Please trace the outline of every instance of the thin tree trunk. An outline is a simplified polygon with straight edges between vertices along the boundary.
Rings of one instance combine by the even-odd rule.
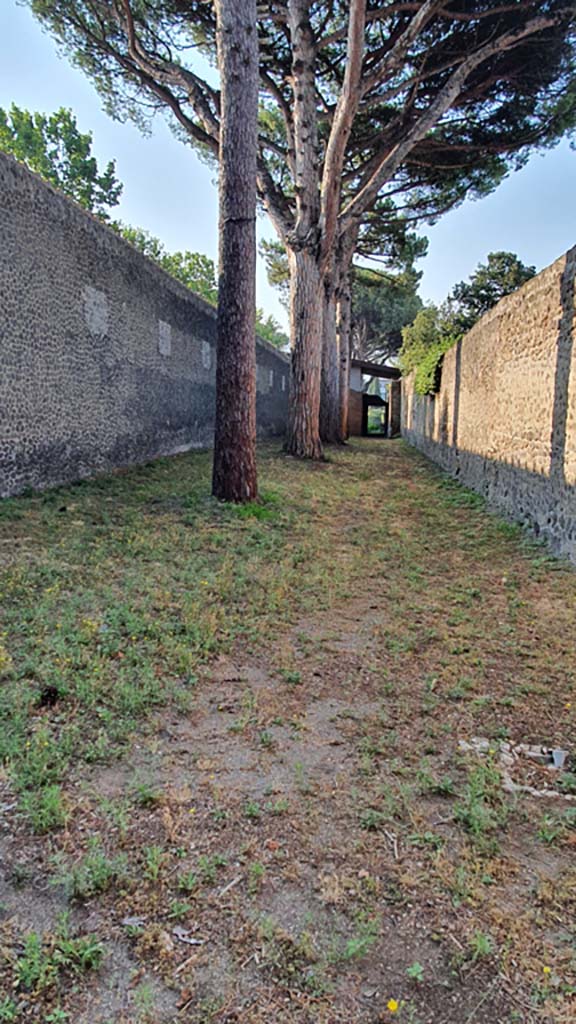
[[[326,280],[324,290],[324,309],[323,316],[322,349],[321,393],[320,408],[320,435],[323,442],[333,444],[339,443],[340,439],[339,408],[339,388],[340,380],[338,336],[336,326],[336,295],[332,282]]]
[[[339,341],[340,369],[339,400],[339,438],[342,444],[349,438],[348,417],[351,358],[351,290],[350,273],[344,277],[340,290],[337,309],[337,329]]]
[[[317,459],[323,457],[319,431],[320,392],[323,304],[323,289],[318,260],[315,254],[305,249],[288,252],[290,271],[290,310],[292,349],[290,408],[286,448],[287,453],[303,458]]]
[[[257,497],[256,444],[255,278],[256,258],[256,205],[257,123],[259,80],[256,0],[216,0],[218,28],[218,59],[221,77],[219,273],[216,390],[216,419],[212,492],[216,498],[243,503]]]

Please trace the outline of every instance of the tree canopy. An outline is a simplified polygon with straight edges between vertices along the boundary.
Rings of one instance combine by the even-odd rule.
[[[390,216],[434,217],[467,194],[482,194],[493,187],[509,169],[524,161],[532,147],[551,145],[576,123],[573,15],[565,0],[527,0],[510,4],[496,0],[401,2],[330,0],[277,0],[259,5],[260,74],[262,99],[259,130],[259,192],[281,234],[297,231],[303,215],[301,187],[311,155],[297,146],[303,119],[308,133],[317,136],[313,163],[320,166],[312,191],[326,192],[328,168],[340,164],[343,201],[337,212],[343,227],[367,211],[380,194],[391,199]],[[199,52],[212,58],[215,52],[215,11],[205,0],[157,0],[153,4],[137,0],[27,0],[35,13],[55,34],[77,64],[93,78],[111,114],[145,123],[152,109],[168,108],[180,129],[199,146],[217,156],[219,125],[219,90],[196,57]],[[298,103],[311,105],[304,92],[295,97],[294,52],[304,42],[310,55],[308,93],[313,88],[314,111],[298,110]]]
[[[415,388],[417,393],[426,394],[435,392],[439,383],[439,371],[443,354],[461,339],[464,333],[471,329],[478,320],[504,297],[510,294],[535,275],[536,267],[524,265],[515,253],[499,251],[488,254],[486,263],[480,263],[468,280],[456,284],[446,300],[439,307],[431,303],[420,310],[413,322],[402,329],[402,346],[399,353],[401,366],[404,373],[415,371]]]
[[[121,235],[147,257],[155,261],[170,275],[212,304],[216,303],[218,293],[214,261],[207,256],[193,251],[184,251],[168,252],[160,240],[145,230],[127,225],[118,222],[112,225]]]
[[[470,329],[479,318],[505,296],[513,292],[536,274],[536,267],[525,265],[513,252],[500,251],[489,253],[486,263],[480,263],[468,280],[456,284],[448,297],[445,318],[452,322],[454,330],[461,333]]]
[[[402,328],[412,323],[423,304],[417,292],[420,274],[411,269],[395,275],[380,273],[360,267],[354,267],[352,293],[352,350],[355,357],[382,363],[397,355],[402,344]]]
[[[332,376],[338,361],[338,337],[330,293],[347,273],[375,210],[393,234],[397,225],[433,220],[465,198],[486,195],[534,149],[552,145],[576,126],[576,99],[574,9],[564,0],[387,0],[264,0],[258,7],[260,106],[257,145],[257,180],[260,199],[290,256],[293,365],[288,450],[297,455],[320,457],[320,380]],[[77,64],[93,79],[111,115],[145,125],[154,109],[168,110],[179,133],[206,154],[219,158],[221,88],[206,60],[213,61],[216,48],[215,7],[202,0],[25,0]],[[339,395],[333,386],[324,389],[331,402]]]
[[[90,211],[102,217],[108,217],[108,210],[119,202],[123,186],[116,177],[114,160],[109,162],[104,171],[100,170],[96,159],[92,154],[92,132],[80,133],[75,116],[70,109],[61,108],[52,114],[32,113],[13,104],[8,111],[0,109],[0,148],[22,162],[68,196]]]

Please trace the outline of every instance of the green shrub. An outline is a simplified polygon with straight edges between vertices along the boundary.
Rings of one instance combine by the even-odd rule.
[[[443,357],[445,352],[456,344],[460,335],[454,332],[453,326],[436,306],[430,305],[420,311],[412,324],[402,330],[403,343],[400,353],[401,366],[404,374],[415,370],[414,391],[420,395],[436,394],[440,388]]]

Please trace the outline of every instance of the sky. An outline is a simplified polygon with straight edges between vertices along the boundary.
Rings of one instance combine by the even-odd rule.
[[[102,166],[115,158],[117,177],[124,183],[124,192],[113,217],[147,230],[162,240],[168,250],[189,249],[217,258],[217,189],[213,171],[200,161],[194,150],[174,137],[161,115],[155,119],[151,136],[145,137],[129,123],[117,123],[103,112],[101,99],[87,77],[58,53],[54,39],[43,31],[28,9],[11,0],[0,0],[0,107],[7,108],[12,103],[30,110],[50,113],[62,106],[72,108],[81,131],[93,131],[93,152]],[[516,252],[524,262],[542,269],[576,243],[576,155],[565,141],[553,150],[533,155],[526,167],[508,177],[491,196],[474,202],[468,201],[433,225],[420,230],[430,238],[428,256],[417,264],[423,273],[420,291],[424,301],[442,302],[455,283],[466,278],[490,251],[505,250]],[[265,269],[260,260],[257,275],[258,304],[286,326],[286,313],[275,290],[267,283]],[[260,237],[274,238],[274,231],[263,217],[259,224]]]

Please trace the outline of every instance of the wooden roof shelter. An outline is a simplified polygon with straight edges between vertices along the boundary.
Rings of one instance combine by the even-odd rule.
[[[351,359],[351,367],[359,369],[364,374],[376,377],[392,380],[399,380],[402,375],[400,369],[365,360],[357,359]]]

